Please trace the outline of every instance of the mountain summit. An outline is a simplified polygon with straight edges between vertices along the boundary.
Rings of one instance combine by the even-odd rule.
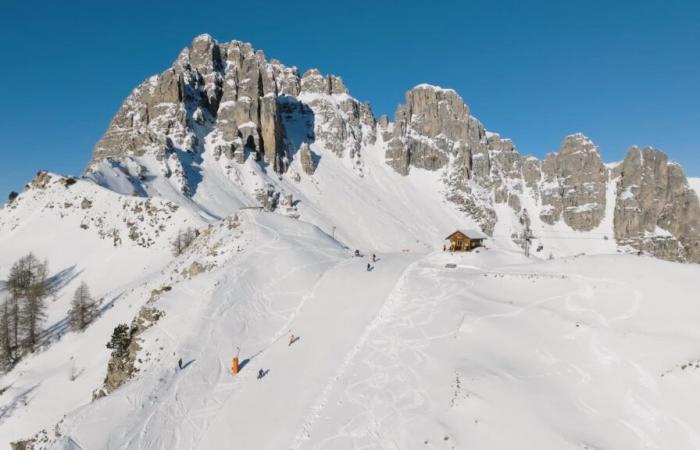
[[[397,108],[393,122],[375,118],[369,105],[352,98],[341,78],[312,69],[301,75],[296,68],[266,58],[264,53],[241,41],[219,43],[208,35],[200,35],[180,53],[171,68],[142,82],[127,98],[96,147],[85,177],[121,194],[163,198],[193,206],[208,218],[223,218],[243,206],[259,205],[261,190],[293,194],[301,217],[327,209],[315,191],[339,187],[322,185],[316,166],[343,165],[348,184],[370,196],[377,194],[365,177],[370,159],[379,160],[406,179],[394,179],[396,184],[412,184],[411,178],[432,178],[431,187],[455,210],[489,234],[521,244],[528,233],[541,241],[547,253],[568,252],[553,240],[564,232],[586,232],[665,259],[700,262],[700,210],[696,193],[690,188],[681,168],[656,149],[631,149],[622,164],[607,167],[593,142],[580,133],[565,137],[559,151],[541,160],[519,154],[512,142],[486,130],[455,91],[422,83],[406,92],[406,102]],[[338,228],[347,229],[352,225],[332,214],[322,214]],[[412,205],[399,197],[385,199],[411,209],[418,207],[423,199]],[[421,241],[439,240],[440,234],[418,233]],[[325,200],[347,203],[348,197]],[[364,236],[355,243],[366,244],[370,236]],[[352,243],[350,230],[341,230]],[[437,201],[432,192],[425,201]]]

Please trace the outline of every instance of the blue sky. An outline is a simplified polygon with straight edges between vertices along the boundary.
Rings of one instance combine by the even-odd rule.
[[[0,194],[4,198],[11,189],[19,190],[38,168],[79,175],[90,157],[91,149],[130,90],[148,76],[165,70],[195,35],[206,32],[220,40],[245,40],[286,64],[341,75],[354,96],[371,103],[376,113],[392,115],[408,87],[426,82],[456,89],[487,128],[512,138],[521,152],[540,156],[557,149],[564,135],[581,130],[599,145],[605,161],[621,160],[631,144],[657,146],[683,165],[689,175],[700,176],[700,68],[700,3],[688,1],[454,1],[410,2],[391,0],[341,2],[325,1],[167,1],[73,2],[1,0],[0,29]]]

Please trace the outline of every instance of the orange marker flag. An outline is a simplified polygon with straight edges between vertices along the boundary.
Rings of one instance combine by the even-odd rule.
[[[238,356],[234,356],[236,357],[233,357],[231,370],[232,374],[236,375],[239,371],[239,361]]]

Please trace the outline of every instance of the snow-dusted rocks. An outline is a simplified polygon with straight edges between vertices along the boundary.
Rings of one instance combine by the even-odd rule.
[[[407,92],[406,103],[397,109],[393,125],[381,120],[378,129],[385,141],[385,162],[401,175],[409,176],[413,167],[443,173],[447,199],[456,204],[459,209],[477,221],[486,232],[491,233],[499,219],[495,210],[499,204],[507,204],[519,220],[523,230],[531,225],[531,216],[534,212],[543,226],[559,227],[561,223],[571,230],[584,232],[598,229],[605,222],[619,241],[666,259],[698,261],[700,217],[696,195],[690,190],[680,167],[667,161],[666,156],[657,151],[633,149],[625,161],[612,172],[605,166],[595,144],[581,133],[566,136],[558,152],[550,153],[543,161],[519,154],[511,141],[489,132],[471,115],[469,109],[455,91],[428,85],[419,85]],[[617,196],[610,196],[609,188],[618,176],[621,180]],[[513,238],[518,243],[520,232],[515,231]],[[641,156],[643,152],[649,152],[648,159]],[[611,216],[614,208],[614,223]]]
[[[389,142],[386,157],[387,163],[402,175],[407,175],[411,166],[435,171],[445,166],[449,160],[450,155],[475,149],[484,135],[484,130],[476,119],[470,116],[469,109],[455,91],[424,84],[415,87],[406,93],[406,103],[396,109],[393,137]]]
[[[614,218],[615,228],[615,237],[623,244],[627,244],[664,259],[700,262],[700,207],[697,194],[690,187],[681,167],[668,159],[665,154],[655,149],[632,147],[624,160],[615,170],[619,177]]]
[[[300,161],[303,171],[308,175],[313,175],[316,168],[313,159],[311,151],[308,143],[303,143],[299,151],[300,157]]]
[[[350,96],[347,89],[340,78],[332,75],[323,77],[317,69],[311,69],[304,74],[301,80],[301,92],[298,99],[309,106],[313,111],[315,118],[315,124],[314,131],[316,139],[320,140],[325,148],[340,157],[349,157],[357,164],[361,164],[361,158],[360,154],[363,144],[372,144],[375,139],[375,119],[369,105],[358,101]]]
[[[543,208],[539,215],[544,222],[552,224],[562,218],[566,224],[575,230],[588,231],[598,226],[604,217],[606,200],[606,187],[608,180],[608,172],[603,163],[596,147],[591,140],[579,133],[565,137],[559,153],[549,153],[542,164],[543,180],[541,187],[541,195]]]
[[[340,78],[332,75],[324,76],[314,68],[301,77],[295,67],[287,67],[275,60],[268,61],[263,52],[239,41],[220,43],[207,35],[200,35],[182,51],[172,66],[160,75],[151,77],[134,90],[121,107],[104,135],[96,145],[88,171],[96,181],[104,177],[98,173],[105,169],[103,162],[109,160],[111,167],[123,168],[128,165],[154,166],[145,160],[156,158],[160,167],[157,171],[170,178],[174,189],[186,196],[192,196],[197,190],[199,167],[209,146],[216,160],[223,158],[241,165],[250,157],[277,173],[285,173],[299,144],[299,132],[282,116],[309,111],[314,115],[305,134],[307,143],[317,140],[320,145],[341,157],[350,157],[361,173],[362,162],[360,155],[362,146],[375,143],[375,119],[369,106],[350,97],[347,89]],[[149,191],[139,180],[131,180],[135,191]]]

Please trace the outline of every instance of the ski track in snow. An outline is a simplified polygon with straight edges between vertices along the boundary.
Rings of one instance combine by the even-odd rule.
[[[183,370],[179,373],[168,370],[161,371],[151,376],[160,380],[170,378],[174,380],[168,385],[159,386],[157,391],[150,395],[165,398],[166,404],[159,407],[152,406],[152,411],[140,428],[139,433],[126,440],[119,448],[124,449],[132,448],[159,449],[171,447],[181,448],[183,434],[194,436],[186,447],[198,448],[210,425],[216,421],[224,407],[240,385],[253,378],[254,370],[242,370],[234,379],[229,372],[226,362],[219,360],[215,379],[202,384],[213,386],[208,396],[213,399],[217,399],[198,408],[188,408],[182,399],[181,383],[193,375],[192,370]],[[222,302],[210,302],[202,316],[203,318],[223,317],[233,308],[240,306],[234,299],[233,288],[241,284],[246,285],[249,293],[261,295],[253,305],[262,305],[265,314],[282,317],[286,320],[263,347],[247,358],[249,365],[255,360],[262,360],[267,349],[286,336],[291,325],[308,300],[313,297],[317,288],[323,280],[326,272],[322,273],[310,291],[303,296],[301,300],[291,312],[287,314],[270,309],[270,301],[265,298],[274,292],[263,293],[246,279],[246,268],[232,276],[227,274],[221,286],[232,286],[222,297],[229,300]],[[205,354],[204,349],[211,348],[215,340],[214,335],[222,331],[213,326],[204,326],[208,331],[204,339],[197,333],[184,340],[185,346],[183,353],[193,355]],[[273,238],[269,239],[258,230],[256,236],[256,253],[275,253],[281,240],[278,232],[272,228],[260,223],[253,218],[253,222],[259,229],[266,230]],[[148,437],[154,418],[171,423],[173,430],[173,442],[168,443]],[[313,266],[326,264],[326,260],[296,267],[275,281],[276,285],[297,272],[307,270]],[[164,329],[158,328],[175,343],[176,339]],[[183,425],[188,425],[192,428],[185,434],[182,429]],[[340,261],[339,265],[346,264],[353,261]],[[196,298],[198,294],[191,291],[191,297]]]
[[[401,291],[407,276],[419,261],[415,261],[405,269],[381,308],[377,313],[373,320],[367,325],[350,351],[346,354],[337,370],[322,390],[320,395],[303,420],[303,425],[292,442],[289,450],[298,450],[302,445],[304,441],[308,440],[311,434],[314,422],[319,418],[326,405],[328,398],[338,382],[343,376],[354,360],[362,350],[372,332],[377,329],[380,324],[386,320],[386,317],[400,297],[397,293]]]
[[[551,296],[517,307],[511,311],[482,316],[469,323],[462,323],[455,329],[441,334],[427,335],[414,323],[411,317],[402,316],[396,309],[407,304],[404,289],[407,279],[413,275],[419,267],[424,276],[435,269],[430,267],[420,267],[422,260],[416,260],[405,268],[381,307],[364,329],[340,363],[302,419],[302,424],[290,444],[290,450],[300,450],[312,437],[315,423],[321,418],[329,400],[336,390],[339,383],[364,351],[374,334],[391,320],[400,320],[410,329],[418,328],[423,336],[420,340],[404,340],[397,348],[395,342],[381,351],[396,353],[399,348],[411,348],[418,359],[427,360],[429,356],[423,351],[429,341],[453,337],[459,332],[468,332],[475,329],[482,321],[516,317],[531,309],[545,307],[548,303],[561,302],[566,309],[580,317],[588,315],[597,326],[609,329],[616,323],[632,318],[640,307],[641,292],[632,285],[607,278],[555,273],[489,272],[485,273],[507,277],[525,277],[566,278],[576,281],[579,287],[568,294]],[[244,371],[231,382],[225,381],[228,374],[225,365],[221,363],[215,387],[213,398],[222,398],[211,410],[185,411],[181,403],[176,403],[179,409],[178,415],[183,415],[195,427],[190,418],[190,414],[202,419],[208,425],[198,428],[196,442],[192,448],[198,448],[210,424],[215,421],[239,385],[252,379],[253,370]],[[608,317],[585,303],[593,298],[592,284],[617,288],[633,294],[624,310]],[[306,294],[276,333],[270,342],[251,358],[264,357],[265,350],[285,336],[290,327],[309,299],[313,299],[319,286],[328,272],[356,262],[351,259],[347,261],[341,261],[321,275],[310,292]],[[384,448],[400,449],[401,445],[380,432],[387,417],[376,417],[370,403],[366,410],[369,422],[374,424],[374,440]],[[592,353],[597,354],[600,360],[612,363],[618,360],[613,350],[604,346],[595,333],[588,336],[588,344]],[[653,407],[630,391],[626,395],[626,402],[652,423],[655,419]],[[639,448],[659,448],[651,437],[637,426],[624,419],[619,422],[637,436]],[[450,288],[435,282],[436,293],[432,297],[419,300],[424,310],[434,307],[434,303],[448,297]],[[393,415],[399,416],[424,402],[427,394],[415,390],[411,395],[414,400],[399,407],[392,407]],[[336,434],[327,437],[313,448],[327,448],[335,439],[352,436],[352,432],[342,426]],[[593,377],[583,368],[570,362],[565,363],[580,376],[576,383],[588,384]],[[598,410],[587,403],[584,397],[579,397],[575,400],[579,408],[595,415],[599,414]],[[347,386],[350,391],[362,391],[363,380]],[[474,279],[485,271],[475,270],[468,282],[468,286],[474,286]],[[273,246],[280,239],[278,234],[274,240],[261,251],[274,251]],[[418,376],[410,366],[402,366],[410,378]],[[672,418],[687,430],[691,430],[690,425],[677,418]],[[653,378],[636,365],[641,378]],[[374,377],[389,379],[388,373],[375,372]],[[578,339],[575,331],[564,337],[568,339]],[[156,442],[143,448],[164,448]],[[176,399],[179,383],[179,379],[174,388]]]

